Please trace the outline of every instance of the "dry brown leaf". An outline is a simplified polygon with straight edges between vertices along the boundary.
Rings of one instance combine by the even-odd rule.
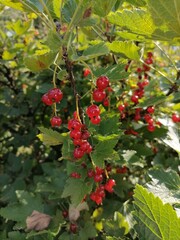
[[[40,231],[45,229],[49,226],[51,219],[51,217],[49,215],[39,212],[35,210],[34,210],[31,215],[27,217],[26,222],[27,230],[31,230]]]

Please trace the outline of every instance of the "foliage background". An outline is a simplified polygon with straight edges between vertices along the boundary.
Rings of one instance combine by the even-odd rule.
[[[179,204],[180,195],[179,162],[180,145],[179,140],[179,123],[175,123],[170,119],[173,112],[180,113],[179,76],[180,61],[179,47],[180,25],[179,19],[180,7],[179,1],[155,1],[151,0],[133,1],[64,1],[26,1],[5,1],[1,0],[0,29],[0,64],[0,148],[1,170],[0,183],[1,187],[0,210],[1,220],[0,235],[1,239],[83,239],[171,239],[178,240],[180,235]],[[91,156],[95,165],[103,167],[109,163],[112,168],[109,176],[117,181],[113,194],[107,194],[102,206],[98,206],[89,199],[89,193],[95,188],[93,181],[88,188],[88,180],[86,176],[86,170],[81,167],[82,162],[86,161],[87,169],[92,168],[92,164],[85,158],[80,161],[74,162],[72,155],[72,144],[68,134],[67,122],[72,116],[76,108],[71,83],[67,78],[68,73],[62,58],[62,50],[63,46],[67,47],[68,56],[73,65],[73,71],[76,81],[76,88],[79,95],[83,97],[80,103],[83,110],[90,105],[90,92],[95,78],[105,73],[110,79],[113,92],[111,96],[111,111],[101,105],[102,121],[99,126],[93,126],[86,117],[85,121],[92,136],[91,140],[95,149]],[[63,120],[62,128],[56,129],[50,129],[49,119],[52,115],[52,109],[42,104],[41,96],[53,86],[52,82],[55,70],[57,70],[57,84],[65,94],[61,103],[57,105],[57,110]],[[149,73],[150,83],[145,89],[145,96],[141,101],[138,106],[134,106],[129,100],[138,81],[137,67],[141,67],[149,51],[153,52],[154,62]],[[153,133],[148,132],[144,123],[133,122],[134,108],[142,106],[144,110],[151,105],[155,106],[155,119],[161,122],[161,127],[157,127]],[[27,231],[26,220],[34,210],[47,214],[52,217],[49,227],[41,231]],[[119,113],[117,108],[122,99],[129,101],[129,115],[126,121],[120,121]],[[75,221],[64,218],[62,214],[66,210],[71,214],[73,210],[81,214]],[[74,179],[69,176],[74,170],[82,174],[82,179]],[[140,134],[136,135],[127,135],[123,132],[130,128],[135,129]],[[76,223],[78,227],[78,232],[74,234],[69,231],[71,223]],[[83,70],[88,67],[93,72],[93,76],[83,77]],[[81,211],[77,207],[87,193],[87,198]],[[127,167],[127,172],[118,174],[116,168]],[[126,73],[125,67],[129,62],[130,66]],[[61,14],[57,9],[62,5]],[[62,27],[59,32],[59,22]],[[60,65],[60,70],[55,67]]]

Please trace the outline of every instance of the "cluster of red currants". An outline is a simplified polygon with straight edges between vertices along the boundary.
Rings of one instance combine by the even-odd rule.
[[[92,147],[90,143],[88,141],[89,136],[90,138],[90,134],[88,130],[87,129],[86,125],[81,123],[78,119],[74,118],[68,121],[68,128],[70,131],[70,137],[73,141],[73,143],[75,147],[73,154],[73,155],[75,159],[79,159],[83,157],[86,154],[88,154],[92,152]]]
[[[99,124],[101,120],[100,113],[100,109],[97,105],[93,104],[91,105],[86,109],[86,113],[90,119],[90,120],[92,123],[93,124]]]
[[[58,103],[62,100],[63,96],[63,94],[61,90],[57,88],[52,88],[54,89],[51,89],[46,93],[43,95],[41,99],[44,104],[48,106],[50,106],[54,104],[54,103]],[[57,116],[53,116],[50,120],[51,126],[54,127],[58,127],[62,124],[62,120],[61,118]]]
[[[109,86],[110,82],[108,77],[106,76],[101,76],[97,78],[96,83],[96,87],[93,92],[92,94],[93,98],[94,101],[97,102],[103,102],[104,107],[105,106],[109,106],[109,100],[108,98],[105,90],[109,91]]]
[[[150,52],[147,53],[147,58],[146,58],[142,67],[143,68],[137,68],[136,72],[138,73],[138,77],[139,81],[137,84],[138,88],[134,90],[132,97],[131,95],[131,100],[134,104],[138,104],[139,103],[139,99],[141,99],[144,95],[144,87],[148,85],[149,83],[148,76],[147,72],[150,71],[150,65],[153,64],[153,54]],[[142,80],[142,73],[144,73],[144,80]]]
[[[98,205],[102,203],[102,202],[105,197],[105,191],[112,193],[113,192],[113,188],[116,184],[114,179],[108,179],[106,183],[103,186],[102,182],[104,179],[105,173],[104,169],[100,168],[96,166],[95,170],[91,169],[90,168],[87,174],[89,178],[93,178],[95,183],[99,183],[95,191],[90,194],[90,199],[98,204]]]

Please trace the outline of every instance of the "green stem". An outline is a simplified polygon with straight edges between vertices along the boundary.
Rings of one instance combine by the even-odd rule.
[[[24,1],[20,0],[21,3],[25,6],[31,11],[37,15],[45,24],[48,28],[52,28],[51,27],[48,22],[46,22],[42,16],[41,15],[41,14],[36,11],[30,6],[26,3]]]
[[[40,0],[41,3],[43,7],[49,18],[49,20],[52,26],[53,30],[56,30],[56,26],[49,11],[46,5],[43,0]]]
[[[78,12],[81,7],[81,6],[83,2],[83,0],[81,0],[78,5],[74,13],[70,23],[68,26],[68,28],[64,37],[64,41],[66,42],[69,35],[70,32],[71,34],[72,29],[71,29],[74,23],[75,18],[76,20],[77,14]]]
[[[178,69],[172,60],[166,52],[155,42],[154,43],[161,51],[166,57],[175,69],[178,73]]]
[[[142,54],[141,52],[140,62],[149,67],[151,67],[149,68],[155,71],[168,80],[168,82],[172,85],[175,83],[161,72],[152,66],[149,65],[144,62],[142,58],[143,58],[144,50],[144,48],[142,48]]]

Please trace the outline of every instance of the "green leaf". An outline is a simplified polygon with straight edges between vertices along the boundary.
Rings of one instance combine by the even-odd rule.
[[[60,9],[63,2],[62,0],[53,0],[53,9],[56,16],[56,17],[60,18]]]
[[[45,42],[45,43],[49,48],[50,49],[54,51],[56,51],[60,50],[60,48],[62,45],[62,39],[60,37],[60,35],[59,35],[55,32],[51,30],[52,31],[49,31],[47,38]]]
[[[127,42],[117,41],[113,41],[115,42],[109,43],[106,44],[110,50],[116,53],[121,53],[125,55],[130,59],[133,59],[138,60],[140,57],[139,53],[138,50],[139,52],[139,47],[137,47],[134,43],[129,41]]]
[[[86,223],[85,221],[85,226],[81,229],[79,234],[81,238],[81,239],[86,240],[90,239],[91,238],[95,238],[97,233],[93,223],[91,221],[87,221]]]
[[[98,15],[98,16],[103,17],[107,16],[108,14],[116,3],[118,1],[116,0],[94,0],[93,5],[93,12]]]
[[[68,178],[66,182],[63,193],[62,194],[62,198],[70,197],[71,201],[71,202],[75,207],[79,205],[85,196],[87,194],[91,192],[92,188],[92,184],[88,183],[86,183],[81,179]]]
[[[137,221],[137,225],[135,225],[136,230],[139,236],[139,239],[156,240],[170,240],[179,239],[180,233],[180,220],[177,216],[171,205],[167,204],[163,205],[162,201],[157,197],[156,197],[151,193],[149,193],[146,189],[141,186],[137,184],[135,189],[134,200],[135,198],[134,205],[136,210],[134,211],[134,215]]]
[[[102,75],[106,75],[110,80],[112,82],[116,80],[120,80],[128,77],[130,73],[126,72],[125,69],[125,65],[123,64],[119,64],[115,65],[109,66],[105,68],[100,68],[97,70],[93,72],[96,77],[98,77]]]
[[[24,11],[24,9],[23,4],[18,1],[20,0],[0,0],[0,3],[5,5],[6,6],[13,8],[17,10]]]
[[[150,98],[145,98],[144,101],[138,104],[137,107],[146,107],[159,104],[164,102],[167,98],[167,96],[162,95],[160,96],[154,96]]]
[[[148,4],[149,10],[154,21],[154,24],[158,26],[161,25],[165,25],[165,29],[167,26],[168,30],[169,30],[173,32],[179,39],[180,35],[180,1],[178,0],[168,1],[170,0],[159,0],[155,1],[151,0],[148,0]]]
[[[180,154],[180,143],[179,132],[175,129],[177,128],[169,126],[168,128],[167,137],[162,139],[165,144],[166,144],[173,149],[178,153]]]
[[[103,135],[109,135],[115,133],[113,134],[117,134],[119,131],[119,117],[118,115],[106,114],[102,119],[99,129],[99,133]]]
[[[103,136],[99,135],[95,137],[97,137],[99,141],[91,155],[91,157],[95,165],[103,168],[104,166],[104,162],[106,159],[110,159],[113,160],[113,153],[112,155],[115,145],[117,144],[119,137],[119,135],[113,134],[108,136]]]
[[[139,9],[134,9],[133,11],[124,9],[123,11],[111,12],[108,17],[107,17],[110,22],[111,23],[115,24],[124,28],[130,30],[130,32],[141,35],[150,35],[155,31],[156,27],[154,24],[150,14],[147,11]]]
[[[118,237],[122,237],[128,233],[129,231],[129,226],[124,217],[120,212],[115,212],[114,215],[114,219],[112,220],[106,220],[103,224],[103,226],[107,235]]]
[[[180,199],[180,178],[178,174],[174,171],[172,170],[168,170],[164,171],[163,169],[159,169],[155,170],[150,170],[148,173],[149,177],[151,178],[151,182],[147,184],[148,190],[152,192],[155,196],[157,196],[165,203],[170,203],[171,205],[174,204],[179,203]]]
[[[33,22],[29,21],[22,22],[20,19],[15,22],[9,23],[7,24],[7,28],[12,30],[18,35],[22,35],[30,28],[32,23]]]
[[[58,145],[63,143],[66,137],[66,136],[59,133],[58,132],[51,129],[48,129],[43,127],[39,127],[39,130],[43,133],[38,134],[37,137],[46,145],[53,146]]]
[[[27,67],[28,68],[33,72],[36,72],[41,71],[48,68],[53,62],[55,59],[56,53],[51,51],[47,53],[42,55],[38,55],[28,56],[24,58],[24,63]]]
[[[20,222],[24,227],[25,225],[25,221],[27,217],[27,216],[31,214],[33,210],[41,211],[42,213],[43,209],[43,206],[40,197],[33,194],[29,192],[21,191],[20,190],[15,192],[19,201],[18,203],[9,204],[8,206],[0,209],[0,215],[6,219],[8,220],[12,220],[18,222]]]
[[[101,42],[101,43],[91,46],[88,48],[83,52],[82,56],[77,56],[77,55],[72,56],[72,60],[77,61],[84,61],[95,58],[99,56],[105,55],[109,53],[109,49],[108,48],[105,44],[106,43]]]

